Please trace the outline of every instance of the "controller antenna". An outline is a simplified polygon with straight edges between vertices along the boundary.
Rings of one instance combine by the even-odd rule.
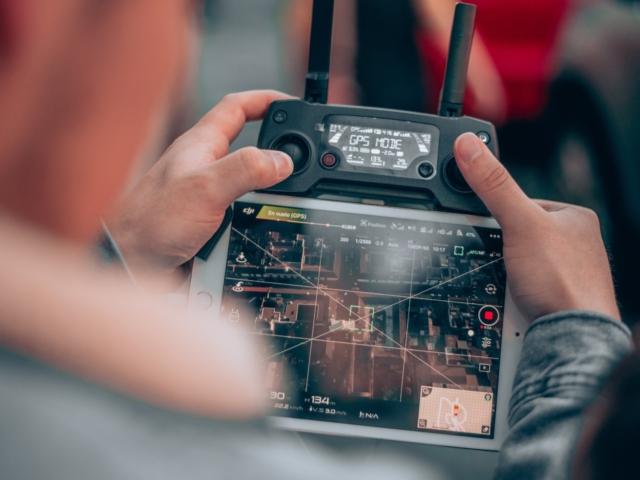
[[[317,103],[326,104],[328,100],[329,81],[333,23],[334,9],[334,4],[335,0],[314,0],[313,9],[313,15],[310,44],[309,61],[309,66],[306,80],[305,101],[312,103]]]
[[[444,83],[440,98],[439,115],[446,117],[458,117],[462,115],[467,79],[468,68],[474,33],[476,13],[476,5],[457,3],[456,6]]]

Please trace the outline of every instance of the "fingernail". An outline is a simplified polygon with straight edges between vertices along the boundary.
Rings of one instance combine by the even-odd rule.
[[[293,163],[290,157],[286,154],[282,152],[278,151],[269,151],[270,156],[274,162],[278,176],[278,178],[283,178],[288,177],[291,173],[293,169]]]
[[[470,164],[483,153],[484,146],[479,138],[474,133],[465,133],[456,140],[455,147],[456,155],[464,164]]]

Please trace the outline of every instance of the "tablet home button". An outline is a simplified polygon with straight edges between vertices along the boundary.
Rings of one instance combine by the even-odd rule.
[[[202,310],[206,310],[210,308],[212,305],[213,301],[212,297],[209,293],[205,292],[201,292],[197,294],[195,302],[197,307]]]

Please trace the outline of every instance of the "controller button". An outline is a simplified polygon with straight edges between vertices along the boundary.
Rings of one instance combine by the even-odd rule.
[[[338,161],[336,156],[335,155],[330,153],[326,153],[322,158],[321,162],[324,167],[328,168],[332,168],[336,166]]]
[[[285,111],[278,111],[274,113],[273,117],[273,121],[277,124],[282,124],[286,121],[288,117]]]
[[[480,140],[485,144],[487,144],[489,143],[491,139],[490,135],[486,132],[479,132],[477,135]]]
[[[458,167],[454,157],[452,155],[447,161],[445,167],[445,177],[450,187],[457,191],[461,193],[472,193],[472,191]]]
[[[421,164],[418,168],[418,172],[420,176],[426,179],[428,179],[432,177],[435,171],[435,170],[434,166],[430,163],[426,162]]]
[[[286,135],[275,142],[273,149],[279,151],[281,151],[289,155],[293,162],[294,166],[294,173],[300,172],[307,164],[310,157],[310,149],[307,142],[301,137],[294,135]]]

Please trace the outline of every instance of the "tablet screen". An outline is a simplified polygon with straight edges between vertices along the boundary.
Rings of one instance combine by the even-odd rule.
[[[239,325],[242,330],[260,340],[260,362],[271,415],[415,431],[493,438],[506,284],[501,230],[437,221],[438,213],[429,213],[433,221],[413,221],[388,217],[236,202],[232,225],[222,303],[222,319]]]

